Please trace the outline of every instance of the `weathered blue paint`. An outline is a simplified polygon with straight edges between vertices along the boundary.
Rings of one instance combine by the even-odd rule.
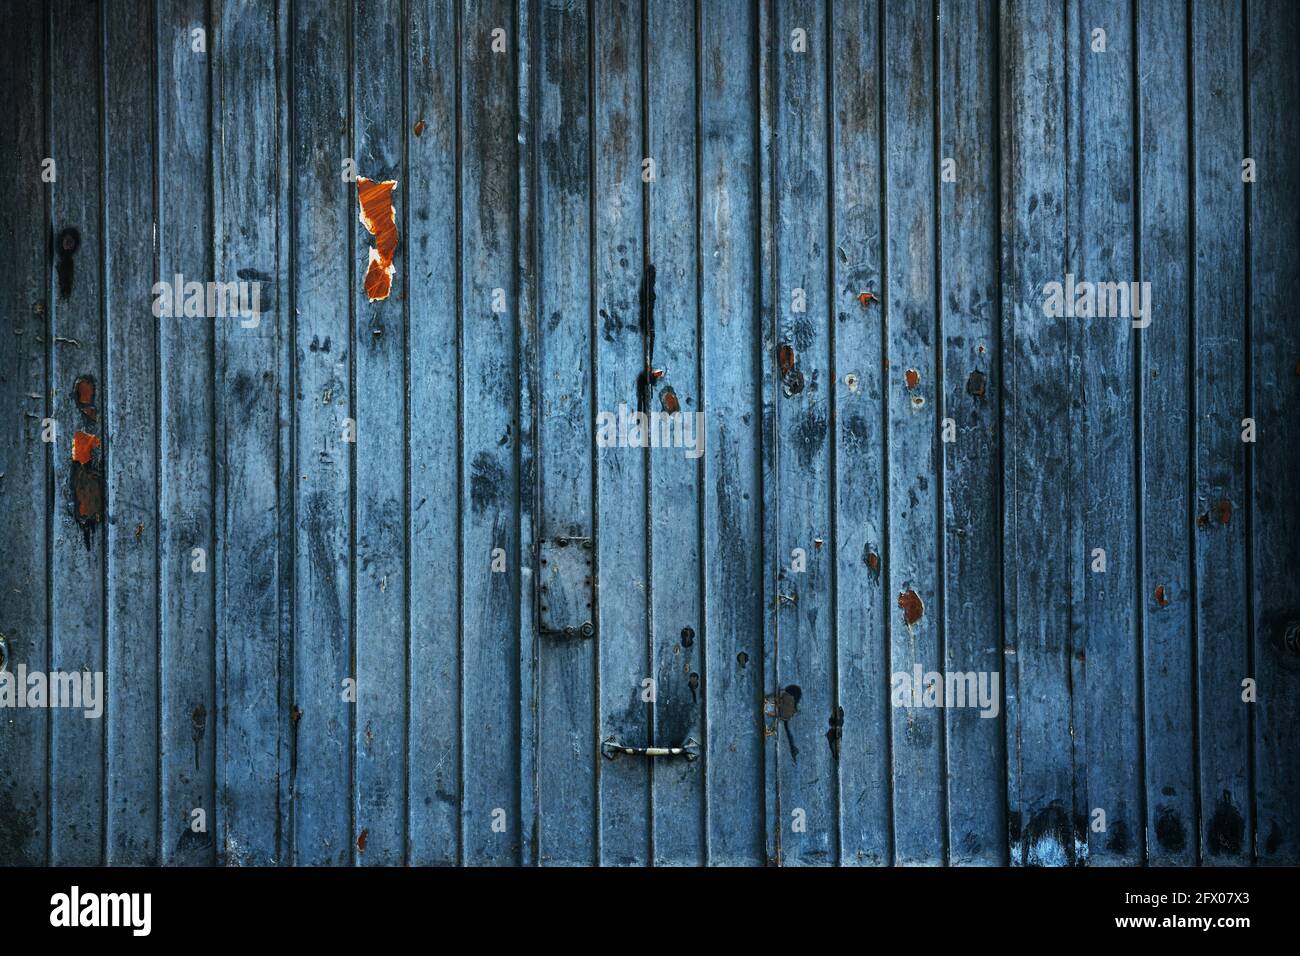
[[[17,172],[0,220],[9,260],[0,300],[0,629],[9,669],[104,671],[108,703],[99,722],[64,709],[0,710],[0,864],[1096,864],[1299,863],[1300,601],[1294,393],[1300,378],[1296,111],[1300,77],[1294,6],[1266,0],[760,0],[547,0],[120,4],[17,0],[2,6],[0,165]],[[1152,324],[1046,317],[1043,286],[1066,277],[1153,283]],[[597,446],[597,417],[620,407],[705,413],[704,453]],[[369,242],[344,161],[368,179],[393,179],[399,243],[392,296],[371,302],[362,285]],[[998,714],[891,706],[893,674],[931,670],[999,672]],[[153,282],[259,281],[260,320],[152,317]],[[107,520],[89,527],[74,516],[72,431],[99,436]],[[564,561],[576,632],[554,631],[544,561]],[[601,755],[608,736],[634,748],[700,742],[699,760]],[[95,381],[93,420],[72,396],[80,376]],[[80,234],[74,251],[52,248],[67,228]]]

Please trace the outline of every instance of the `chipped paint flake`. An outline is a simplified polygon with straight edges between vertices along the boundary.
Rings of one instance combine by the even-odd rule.
[[[380,301],[388,298],[395,269],[393,262],[398,243],[395,213],[392,203],[392,193],[397,185],[397,180],[375,181],[359,176],[357,182],[361,224],[377,239],[370,251],[364,286],[369,301]]]

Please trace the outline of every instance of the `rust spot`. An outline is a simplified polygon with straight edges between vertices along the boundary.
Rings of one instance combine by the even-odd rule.
[[[80,465],[89,465],[92,461],[94,450],[100,446],[100,439],[96,436],[87,432],[77,431],[73,435],[72,460]]]
[[[909,589],[901,593],[898,598],[898,607],[903,610],[904,623],[909,626],[913,625],[920,620],[923,614],[923,605],[921,600],[914,590]]]
[[[677,396],[672,388],[668,387],[661,393],[661,404],[663,411],[672,414],[680,411],[680,405]]]
[[[142,538],[145,528],[144,524],[141,522],[136,525],[135,531],[135,536],[136,540],[140,540]]]
[[[1203,513],[1197,517],[1196,522],[1198,527],[1205,528],[1209,526],[1209,517],[1208,513]]]
[[[1215,506],[1215,513],[1220,523],[1225,525],[1229,523],[1233,512],[1233,507],[1230,501],[1226,499],[1220,499]]]
[[[856,392],[859,384],[859,379],[857,375],[853,373],[850,373],[845,376],[844,381],[851,392]]]
[[[815,550],[820,550],[823,546],[825,540],[819,537],[814,539],[814,544]]]
[[[905,380],[907,388],[914,389],[919,385],[919,371],[914,368],[908,368],[905,373]]]
[[[986,388],[986,376],[982,372],[975,370],[969,374],[966,384],[966,390],[968,394],[974,397],[980,397],[984,396]]]
[[[363,853],[365,852],[368,835],[368,828],[362,830],[357,839],[357,846],[359,851]]]
[[[1155,590],[1155,599],[1158,606],[1163,607],[1167,606],[1169,602],[1165,585],[1158,585]]]
[[[296,730],[303,713],[300,707],[296,705],[291,710],[290,718],[293,729]]]
[[[96,458],[96,451],[101,445],[101,438],[89,431],[74,431],[71,452],[71,463],[67,486],[73,519],[82,530],[86,546],[90,549],[92,535],[102,520],[105,510],[105,491],[101,466]],[[90,427],[96,422],[94,405],[95,391],[94,379],[87,375],[76,378],[71,393],[71,397]]]
[[[788,398],[797,395],[803,391],[805,384],[805,379],[802,372],[797,366],[797,356],[794,347],[788,343],[783,343],[778,346],[777,356],[778,368],[781,375],[784,395]]]
[[[91,423],[97,423],[97,410],[95,406],[95,381],[93,377],[88,375],[84,375],[77,378],[73,387],[73,398],[76,406],[86,420]]]
[[[393,260],[398,244],[398,236],[392,200],[392,193],[397,184],[396,179],[378,182],[359,176],[357,182],[361,222],[376,239],[375,245],[371,248],[364,286],[368,299],[374,301],[386,299],[391,291],[391,282],[395,271]]]
[[[666,373],[664,369],[660,368],[652,368],[650,371],[650,378],[651,382],[656,383],[663,379]]]
[[[793,346],[788,343],[783,343],[778,346],[777,354],[778,368],[782,376],[788,375],[793,370],[795,363],[795,352]]]
[[[880,559],[878,554],[874,551],[868,551],[865,555],[864,562],[873,576],[878,577],[880,570]]]
[[[421,119],[415,123],[413,131],[416,136],[420,137],[426,128],[425,120]]]
[[[858,301],[864,308],[874,302],[879,303],[879,299],[872,291],[863,291],[857,297]]]

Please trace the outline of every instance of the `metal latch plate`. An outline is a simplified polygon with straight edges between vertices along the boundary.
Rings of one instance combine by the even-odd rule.
[[[540,621],[542,634],[571,638],[589,638],[595,635],[593,620],[593,557],[592,542],[590,537],[558,536],[542,540],[540,560]]]

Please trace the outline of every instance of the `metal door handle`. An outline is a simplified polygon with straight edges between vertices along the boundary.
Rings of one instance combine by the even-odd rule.
[[[662,757],[683,756],[688,760],[695,760],[699,754],[699,743],[692,738],[688,738],[678,747],[633,747],[625,745],[619,742],[616,737],[610,736],[605,739],[602,744],[602,753],[607,759],[612,759],[621,754],[634,756],[655,757]]]

